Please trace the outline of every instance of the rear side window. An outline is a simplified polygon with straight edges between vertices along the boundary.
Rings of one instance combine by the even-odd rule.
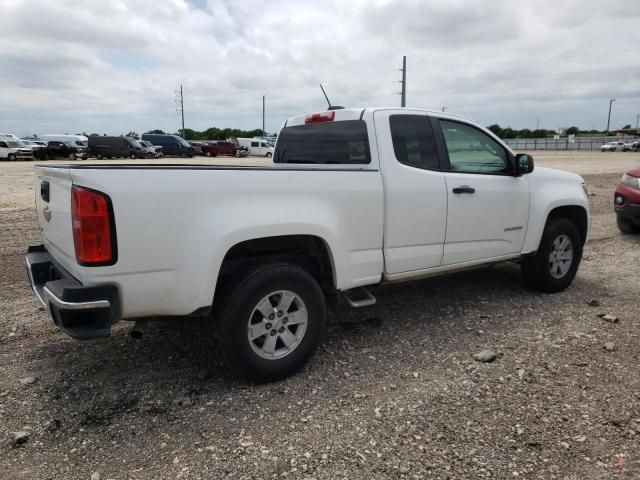
[[[347,121],[328,122],[288,127],[283,129],[280,133],[274,154],[274,163],[313,164],[369,164],[371,161],[369,144],[366,123],[361,120],[345,120]]]
[[[439,168],[439,161],[436,146],[430,121],[428,117],[423,115],[390,115],[390,127],[395,156],[399,162],[409,166],[417,168],[434,170]]]

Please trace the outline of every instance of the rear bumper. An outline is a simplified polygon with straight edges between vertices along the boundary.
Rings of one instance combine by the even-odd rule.
[[[43,245],[30,247],[25,258],[28,276],[30,284],[36,297],[51,316],[55,324],[64,332],[73,338],[80,340],[87,340],[105,337],[111,333],[111,325],[120,319],[120,304],[118,290],[114,285],[84,286],[63,269],[56,264]]]

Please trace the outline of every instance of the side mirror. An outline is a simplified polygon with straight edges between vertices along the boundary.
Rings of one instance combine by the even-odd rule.
[[[534,161],[532,156],[528,154],[524,153],[520,153],[515,156],[516,170],[516,175],[520,176],[521,175],[531,173],[534,169]]]

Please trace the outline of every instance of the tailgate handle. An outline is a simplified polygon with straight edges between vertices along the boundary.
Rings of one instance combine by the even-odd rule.
[[[40,193],[41,197],[45,202],[49,202],[50,194],[49,182],[47,181],[42,181],[41,184],[40,189]]]

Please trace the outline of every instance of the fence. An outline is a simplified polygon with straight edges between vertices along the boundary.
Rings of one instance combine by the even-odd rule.
[[[599,137],[575,137],[573,143],[569,142],[569,138],[562,138],[558,139],[548,138],[524,139],[504,139],[503,141],[514,150],[599,150],[603,144],[619,140],[630,141],[630,137],[608,137],[603,136]]]

